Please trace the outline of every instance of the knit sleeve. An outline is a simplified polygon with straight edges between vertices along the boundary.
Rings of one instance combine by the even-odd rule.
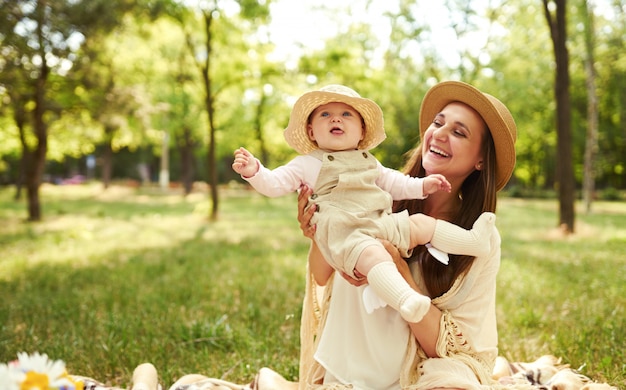
[[[485,356],[490,354],[482,354],[475,351],[471,344],[465,337],[459,326],[452,315],[447,311],[443,311],[441,319],[439,337],[436,348],[438,357],[451,357],[463,361],[471,368],[482,383],[489,383],[495,360],[495,356]]]

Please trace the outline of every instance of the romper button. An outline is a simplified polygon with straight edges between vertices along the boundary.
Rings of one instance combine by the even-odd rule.
[[[364,158],[368,158],[367,153],[363,152],[362,154]]]
[[[317,199],[318,195],[315,193],[313,194],[312,194],[310,198],[313,199]]]
[[[330,155],[328,157],[329,162],[330,161],[334,161],[334,156]]]

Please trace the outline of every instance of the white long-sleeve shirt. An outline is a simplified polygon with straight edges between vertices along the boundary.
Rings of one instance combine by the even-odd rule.
[[[253,177],[241,177],[248,182],[260,193],[269,197],[279,197],[298,190],[303,184],[307,184],[310,188],[314,188],[323,162],[313,154],[317,152],[312,152],[311,154],[298,156],[286,164],[271,170],[265,167],[257,160],[259,170]],[[412,199],[424,199],[423,186],[423,179],[415,178],[384,166],[378,162],[380,175],[375,184],[391,194],[393,200]]]

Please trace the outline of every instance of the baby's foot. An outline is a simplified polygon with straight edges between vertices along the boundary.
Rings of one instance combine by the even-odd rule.
[[[435,225],[435,229],[430,243],[438,250],[451,254],[475,256],[483,257],[489,254],[491,250],[491,236],[493,232],[493,227],[495,223],[495,214],[489,212],[485,212],[476,220],[471,230],[464,229],[447,221],[437,220]]]
[[[483,212],[474,223],[470,232],[476,245],[475,250],[467,254],[475,256],[485,256],[489,254],[491,249],[491,237],[496,218],[495,214],[490,212]]]
[[[407,296],[400,306],[400,313],[403,318],[407,321],[413,323],[421,321],[424,316],[429,310],[431,301],[428,297],[415,292],[414,292]]]

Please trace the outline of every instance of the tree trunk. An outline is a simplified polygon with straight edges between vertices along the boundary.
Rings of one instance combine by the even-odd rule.
[[[184,127],[182,136],[178,139],[179,150],[181,161],[181,178],[184,190],[184,195],[189,195],[193,188],[193,180],[195,172],[194,169],[194,164],[193,160],[195,145],[193,141],[190,128],[186,126]]]
[[[583,196],[586,214],[591,212],[595,189],[595,182],[594,161],[598,146],[597,144],[598,132],[598,98],[596,92],[596,72],[594,64],[595,59],[593,54],[595,32],[594,31],[594,12],[591,4],[587,0],[583,0],[583,10],[585,17],[586,24],[585,29],[586,59],[585,63],[587,92],[588,100],[587,104],[588,122],[585,146],[583,188]]]
[[[28,161],[28,156],[29,150],[26,141],[25,129],[26,117],[25,111],[21,109],[15,108],[15,113],[14,118],[17,127],[21,145],[22,145],[22,154],[20,158],[16,183],[16,190],[14,200],[18,201],[22,199],[22,191],[25,181],[25,177]],[[23,106],[19,107],[23,109]]]
[[[42,217],[39,194],[39,190],[43,175],[45,165],[47,150],[47,127],[43,119],[43,108],[38,108],[42,103],[39,99],[42,97],[36,97],[37,101],[34,113],[35,130],[37,143],[33,151],[27,153],[25,179],[25,185],[27,190],[28,208],[28,221],[40,221]],[[38,91],[37,95],[41,94]]]
[[[211,221],[217,220],[218,216],[219,203],[218,192],[218,185],[215,139],[214,110],[214,106],[212,90],[212,81],[210,73],[210,63],[212,51],[212,40],[211,27],[213,15],[211,11],[204,11],[205,23],[206,50],[207,54],[204,66],[202,68],[202,72],[205,90],[205,107],[208,115],[209,129],[209,141],[207,157],[207,165],[208,181],[212,203],[211,211],[209,217]]]
[[[254,120],[254,127],[260,147],[260,160],[266,167],[269,162],[269,155],[264,138],[263,130],[262,121],[263,114],[267,97],[262,86],[261,89],[261,97],[258,105],[256,110],[256,114]]]
[[[35,83],[35,105],[33,113],[33,123],[36,141],[36,145],[32,153],[28,153],[26,176],[26,183],[28,202],[28,221],[40,221],[42,217],[39,194],[39,190],[45,166],[47,151],[47,126],[44,119],[44,114],[46,109],[45,94],[49,69],[45,60],[43,59],[38,77]],[[41,30],[41,23],[37,26]]]
[[[556,17],[553,17],[549,9],[550,0],[543,0],[545,14],[551,34],[554,50],[556,66],[555,91],[557,114],[556,122],[557,128],[557,179],[559,202],[559,226],[563,229],[564,233],[569,234],[574,232],[574,198],[575,194],[572,152],[571,119],[570,115],[571,107],[569,91],[569,56],[566,44],[566,0],[554,0]]]
[[[113,155],[112,146],[112,142],[114,131],[114,129],[106,125],[105,130],[105,142],[103,146],[102,159],[102,181],[104,189],[108,189],[111,183],[112,173],[112,161]]]

